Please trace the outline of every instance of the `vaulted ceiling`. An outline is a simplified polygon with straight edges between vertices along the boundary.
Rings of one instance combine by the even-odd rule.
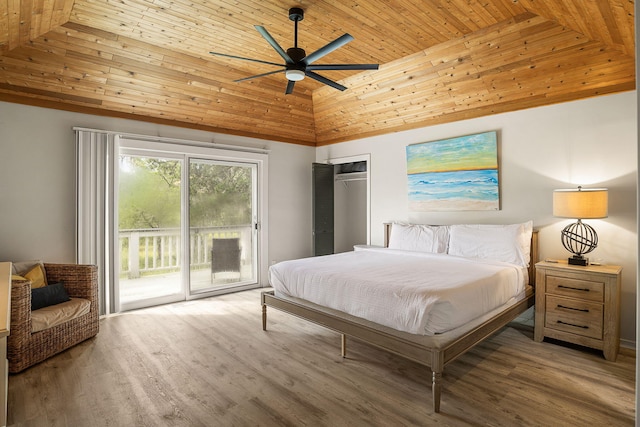
[[[0,0],[0,100],[126,118],[309,145],[323,145],[458,120],[635,89],[634,1],[628,0],[301,0],[289,2],[265,0]],[[234,80],[278,69],[271,65],[210,55],[211,51],[281,63],[281,58],[253,26],[262,25],[285,50],[293,45],[294,23],[288,19],[289,7],[302,7],[306,15],[299,25],[299,45],[309,54],[347,32],[356,39],[317,61],[322,63],[380,63],[379,71],[321,71],[317,72],[348,87],[342,92],[309,78],[297,83],[293,94],[285,95],[286,77],[281,73],[240,82]]]

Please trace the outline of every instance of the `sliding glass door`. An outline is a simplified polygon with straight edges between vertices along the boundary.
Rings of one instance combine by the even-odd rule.
[[[144,149],[121,144],[117,172],[117,253],[118,279],[115,287],[116,305],[120,311],[216,294],[245,287],[256,287],[258,282],[258,162],[225,159],[189,153],[168,152],[161,143],[157,147],[146,142]]]
[[[256,282],[256,223],[256,165],[236,162],[225,162],[202,159],[190,159],[189,168],[189,199],[190,267],[190,293],[195,294],[216,289],[233,287],[239,284]]]
[[[179,159],[142,155],[134,151],[122,150],[119,161],[118,217],[119,295],[120,306],[126,309],[175,301],[184,299],[184,289],[182,277],[183,255],[181,240],[182,212],[182,180],[183,160]]]

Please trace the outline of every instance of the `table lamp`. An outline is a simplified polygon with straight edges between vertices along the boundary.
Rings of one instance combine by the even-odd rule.
[[[588,259],[583,256],[597,248],[598,237],[594,228],[582,222],[583,219],[589,219],[604,218],[608,216],[608,190],[604,188],[584,189],[580,186],[576,189],[564,189],[554,190],[553,197],[553,215],[557,217],[578,219],[576,223],[569,224],[561,231],[561,240],[565,248],[574,255],[568,258],[568,263],[572,265],[579,265],[584,266],[588,265]]]

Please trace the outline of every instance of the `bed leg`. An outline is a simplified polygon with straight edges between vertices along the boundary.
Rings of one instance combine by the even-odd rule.
[[[346,349],[347,343],[346,336],[345,334],[341,334],[341,356],[344,358],[346,358]]]
[[[267,309],[266,305],[263,304],[262,307],[262,327],[263,331],[266,331],[267,329]]]
[[[432,376],[432,383],[433,405],[433,409],[435,413],[441,412],[440,411],[441,384],[442,373],[440,372],[433,371]]]

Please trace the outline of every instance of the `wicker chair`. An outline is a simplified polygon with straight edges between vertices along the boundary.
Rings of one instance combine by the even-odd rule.
[[[11,291],[11,310],[10,333],[7,342],[7,355],[10,373],[17,373],[98,334],[99,318],[97,268],[93,265],[59,264],[44,263],[48,283],[63,281],[65,289],[70,297],[84,298],[90,301],[90,312],[61,324],[32,334],[31,307],[31,282],[26,280],[13,280]]]

